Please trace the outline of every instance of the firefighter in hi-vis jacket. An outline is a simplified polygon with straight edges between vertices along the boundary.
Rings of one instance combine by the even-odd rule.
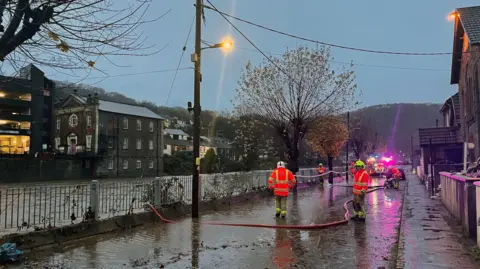
[[[289,193],[289,189],[291,189],[295,186],[296,182],[295,177],[292,172],[285,168],[285,164],[282,160],[277,163],[277,168],[273,171],[268,180],[268,185],[269,189],[273,189],[275,197],[276,215],[277,217],[282,216],[282,218],[286,218],[287,208],[287,198]]]
[[[365,195],[368,189],[369,176],[365,168],[365,164],[360,160],[355,162],[355,166],[356,172],[354,176],[353,191],[354,196],[353,201],[354,214],[353,219],[358,219],[365,220],[366,216],[365,205],[364,207],[365,201]]]

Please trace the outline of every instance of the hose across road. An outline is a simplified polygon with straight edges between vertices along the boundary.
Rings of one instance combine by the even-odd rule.
[[[220,226],[243,227],[261,228],[282,229],[310,230],[322,229],[330,227],[348,224],[349,219],[349,215],[348,204],[354,201],[350,199],[342,205],[345,211],[344,219],[342,220],[332,222],[328,223],[319,224],[301,225],[285,225],[263,224],[258,224],[236,223],[214,222],[202,222],[202,224]],[[153,205],[148,204],[153,211],[163,222],[168,223],[176,223],[176,221],[169,220],[163,216],[157,211]],[[375,187],[367,191],[367,193],[370,193],[384,188],[380,186],[373,186]]]

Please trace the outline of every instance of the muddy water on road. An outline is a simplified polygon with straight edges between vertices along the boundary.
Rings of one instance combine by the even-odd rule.
[[[390,252],[396,242],[396,228],[399,224],[401,192],[390,190],[379,190],[367,196],[368,219],[365,224],[360,222],[318,231],[292,231],[254,228],[207,226],[196,223],[187,218],[175,224],[165,224],[149,225],[120,234],[113,234],[82,240],[62,249],[39,252],[30,255],[28,263],[18,268],[146,268],[289,268],[294,265],[298,268],[377,268],[383,266],[390,269],[395,265]],[[298,196],[290,195],[288,206],[288,216],[286,220],[275,219],[273,202],[271,198],[256,201],[252,203],[235,205],[228,211],[206,212],[198,221],[224,221],[233,223],[300,224],[323,223],[342,219],[343,213],[342,204],[350,198],[351,188],[334,187],[323,190],[318,189],[299,191]]]

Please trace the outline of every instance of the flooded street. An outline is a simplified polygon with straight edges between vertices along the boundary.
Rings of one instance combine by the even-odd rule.
[[[368,214],[366,222],[351,222],[347,225],[314,231],[280,230],[257,228],[207,226],[193,222],[189,218],[185,218],[178,223],[149,225],[126,232],[106,235],[74,242],[61,248],[38,251],[30,255],[27,263],[17,268],[146,268],[284,268],[394,268],[395,262],[391,253],[396,244],[403,186],[401,191],[389,190],[379,190],[367,195],[366,201]],[[223,221],[231,223],[292,224],[301,224],[324,223],[342,219],[344,212],[342,208],[343,203],[351,198],[351,188],[336,187],[323,190],[317,188],[299,191],[297,195],[290,194],[289,198],[287,220],[275,219],[273,198],[269,198],[231,206],[230,210],[204,212],[199,221]]]

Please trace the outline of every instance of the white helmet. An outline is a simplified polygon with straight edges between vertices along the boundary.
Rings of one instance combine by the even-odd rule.
[[[277,164],[277,168],[283,167],[284,168],[285,167],[285,163],[283,161],[279,161]]]

